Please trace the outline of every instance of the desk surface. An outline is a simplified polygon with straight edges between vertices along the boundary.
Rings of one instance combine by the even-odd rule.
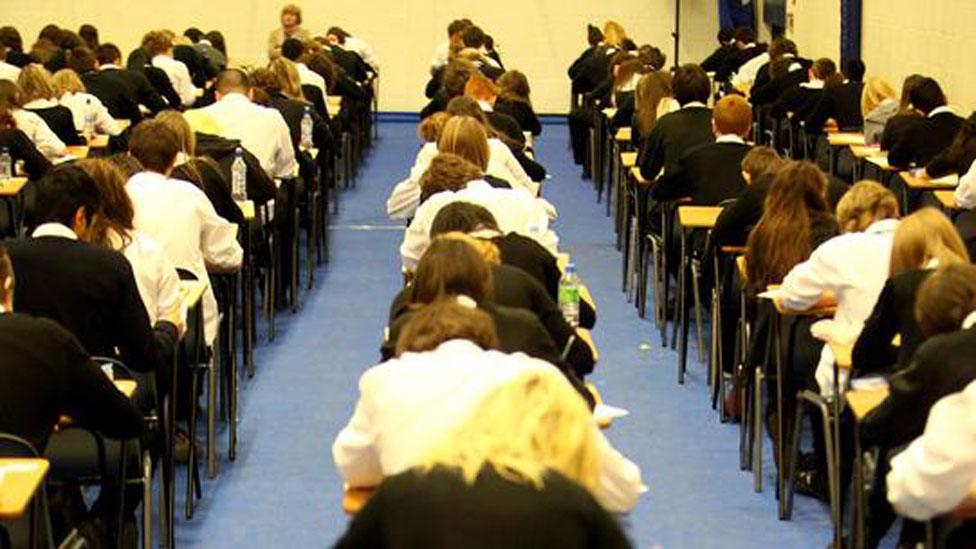
[[[642,175],[639,167],[635,166],[630,171],[631,175],[638,184],[644,185],[648,185],[650,182],[645,179]]]
[[[954,174],[940,178],[933,179],[925,175],[917,175],[909,171],[902,171],[898,174],[904,180],[907,187],[912,189],[921,190],[951,189],[957,186],[959,182],[959,176]]]
[[[619,142],[625,142],[629,143],[632,139],[632,128],[628,127],[622,127],[617,130],[615,136],[615,140]]]
[[[944,207],[948,209],[956,209],[958,206],[955,197],[955,193],[950,190],[937,190],[932,193],[942,205]]]
[[[87,158],[89,151],[89,147],[82,145],[78,145],[74,146],[68,146],[66,147],[68,154],[78,159],[83,159]]]
[[[833,146],[838,146],[865,145],[865,137],[863,133],[841,132],[827,133],[828,143]]]
[[[602,110],[602,114],[603,113],[605,117],[609,119],[614,117],[618,109],[614,108],[607,108]]]
[[[95,149],[102,148],[107,148],[109,144],[109,136],[102,134],[98,134],[92,136],[88,141],[88,146]]]
[[[860,420],[887,398],[889,391],[887,387],[875,389],[849,390],[845,394],[845,398],[856,419]]]
[[[621,164],[625,169],[634,168],[636,165],[638,153],[636,152],[623,152],[620,154]]]
[[[137,387],[137,383],[135,380],[125,379],[114,379],[113,382],[117,389],[127,397],[131,398],[135,391]]]
[[[347,514],[356,514],[365,506],[371,496],[375,492],[376,488],[369,488],[365,487],[353,488],[345,487],[342,502],[342,509]]]
[[[828,345],[833,353],[838,368],[848,370],[852,368],[852,352],[854,344],[854,341],[843,342],[831,341],[827,341]]]
[[[705,228],[709,229],[713,228],[723,208],[716,206],[678,206],[678,218],[680,226],[684,228]]]
[[[582,328],[576,328],[576,332],[579,338],[583,340],[590,348],[593,355],[594,363],[599,362],[599,352],[592,338],[590,331],[586,329]]]
[[[889,163],[887,153],[883,151],[879,151],[877,155],[870,156],[866,158],[867,162],[868,162],[883,170],[888,171],[895,171],[899,168],[892,167]]]
[[[249,221],[255,219],[255,203],[251,200],[243,200],[245,201],[236,202],[241,211],[245,219]]]
[[[0,481],[0,519],[16,519],[22,515],[34,494],[40,486],[49,468],[49,460],[38,458],[0,458],[0,469],[4,473]]]
[[[863,159],[871,157],[886,154],[881,150],[879,145],[851,145],[849,148],[852,154],[856,158]]]
[[[181,280],[179,289],[180,295],[186,303],[188,308],[191,308],[198,304],[203,294],[207,287],[207,283],[201,281],[189,280]]]
[[[15,177],[4,181],[0,181],[0,197],[16,196],[28,182],[27,177]]]

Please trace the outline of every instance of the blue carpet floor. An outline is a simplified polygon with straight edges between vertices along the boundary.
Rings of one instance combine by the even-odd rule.
[[[341,484],[330,458],[331,441],[353,411],[359,373],[375,363],[388,304],[400,285],[398,249],[402,230],[385,216],[384,203],[390,187],[406,174],[418,146],[413,123],[383,123],[380,128],[381,138],[362,170],[357,187],[342,194],[341,213],[334,221],[332,262],[317,271],[315,290],[301,295],[301,310],[280,316],[278,338],[257,348],[257,376],[241,385],[240,451],[236,463],[223,462],[218,479],[204,484],[204,496],[192,521],[177,520],[177,544],[186,547],[323,547],[334,541],[348,522],[340,510]],[[704,366],[697,362],[692,342],[685,386],[676,385],[676,353],[662,347],[650,320],[640,320],[620,290],[620,254],[614,249],[612,224],[596,201],[591,183],[582,181],[567,148],[567,126],[549,124],[537,145],[538,158],[553,175],[543,192],[559,209],[558,229],[562,248],[569,252],[599,305],[598,322],[593,334],[602,358],[592,379],[608,403],[629,409],[631,416],[618,420],[607,433],[612,442],[641,467],[650,490],[624,524],[636,546],[674,548],[825,547],[830,535],[827,509],[814,501],[798,496],[792,522],[777,521],[771,462],[767,455],[764,493],[753,493],[751,475],[738,470],[738,426],[721,424],[708,404]]]

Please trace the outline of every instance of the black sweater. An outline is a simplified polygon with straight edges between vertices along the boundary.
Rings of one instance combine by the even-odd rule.
[[[930,270],[910,270],[887,280],[871,314],[866,321],[852,352],[852,360],[854,369],[856,374],[887,373],[901,370],[908,366],[917,349],[925,339],[914,316],[914,304],[918,289],[931,272]],[[895,335],[900,335],[901,345],[896,349],[891,345]]]
[[[712,126],[712,111],[706,107],[683,107],[681,110],[662,116],[656,123],[644,143],[639,155],[638,162],[642,176],[649,181],[655,181],[662,167],[666,175],[676,169],[681,156],[697,146],[714,141]]]
[[[430,549],[466,548],[471,549],[510,547],[576,549],[627,548],[631,546],[619,526],[585,489],[555,472],[546,474],[542,489],[503,477],[490,468],[484,469],[470,487],[457,473],[442,466],[425,473],[415,470],[388,477],[350,524],[349,528],[336,544],[336,548],[409,548],[424,547]]]
[[[542,128],[541,124],[531,105],[524,102],[512,100],[498,99],[494,105],[495,111],[509,116],[516,120],[523,132],[529,132],[536,137],[541,134]]]
[[[40,179],[51,167],[51,163],[38,150],[31,140],[21,130],[13,129],[0,129],[0,148],[6,148],[15,164],[18,160],[23,160],[28,177],[32,180]]]

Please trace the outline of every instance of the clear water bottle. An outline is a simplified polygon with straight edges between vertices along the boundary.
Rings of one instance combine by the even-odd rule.
[[[241,202],[246,200],[246,176],[247,168],[243,156],[243,148],[237,147],[235,151],[235,158],[232,164],[231,170],[232,176],[232,186],[231,184],[232,198],[236,201]]]
[[[569,263],[566,267],[565,271],[559,283],[558,294],[558,305],[567,322],[574,327],[579,326],[579,281],[575,274],[575,267],[573,263]]]
[[[13,176],[13,160],[7,147],[3,147],[0,151],[0,181],[5,181],[10,180]]]
[[[92,98],[87,98],[86,103],[82,132],[87,139],[91,139],[95,134],[95,125],[96,117],[91,99]]]
[[[305,106],[303,116],[301,122],[301,128],[300,147],[307,150],[313,147],[313,140],[312,136],[313,132],[313,123],[310,106]]]

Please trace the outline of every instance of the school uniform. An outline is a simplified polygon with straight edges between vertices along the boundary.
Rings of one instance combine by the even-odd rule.
[[[692,102],[682,106],[680,110],[666,115],[658,119],[639,154],[638,162],[642,176],[649,181],[655,181],[663,168],[665,175],[676,170],[681,156],[694,147],[715,141],[712,126],[712,111],[702,103]]]
[[[180,103],[185,107],[189,107],[196,101],[199,90],[194,84],[187,66],[181,62],[167,55],[160,54],[152,58],[151,62],[152,66],[159,68],[165,73],[179,97]]]
[[[906,128],[903,134],[892,143],[888,155],[889,164],[897,167],[906,168],[916,165],[925,165],[941,152],[951,145],[962,124],[963,119],[953,113],[946,107],[939,107]]]
[[[74,123],[72,114],[70,110],[58,104],[57,100],[49,99],[36,99],[24,105],[22,109],[32,112],[42,119],[47,126],[65,145],[86,145],[86,140],[80,134]]]

